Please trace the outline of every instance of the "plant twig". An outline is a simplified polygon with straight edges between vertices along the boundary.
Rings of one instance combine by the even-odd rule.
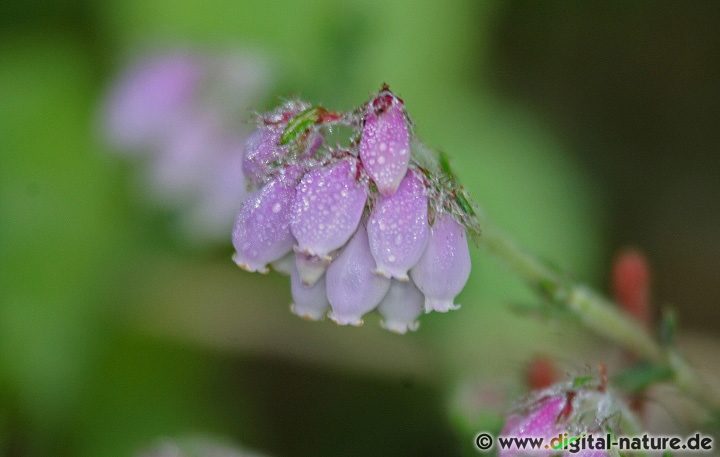
[[[645,329],[610,300],[585,286],[574,282],[565,277],[522,248],[489,221],[486,217],[481,217],[483,233],[478,242],[521,277],[532,287],[542,293],[551,300],[562,305],[578,318],[583,325],[597,334],[614,342],[652,363],[669,368],[673,374],[670,380],[676,387],[712,413],[720,418],[720,387],[715,380],[706,379],[686,361],[684,357],[673,347],[664,347]]]

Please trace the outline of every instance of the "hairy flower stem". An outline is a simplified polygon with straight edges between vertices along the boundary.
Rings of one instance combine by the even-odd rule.
[[[485,217],[480,217],[480,223],[483,229],[482,236],[477,238],[479,243],[521,277],[532,287],[554,302],[562,305],[576,317],[586,327],[596,333],[620,345],[652,363],[669,368],[672,373],[670,381],[680,390],[696,401],[700,405],[720,418],[720,388],[715,381],[712,384],[693,368],[675,348],[661,346],[652,335],[613,302],[583,285],[575,283],[553,269],[536,257],[523,249],[493,224]]]

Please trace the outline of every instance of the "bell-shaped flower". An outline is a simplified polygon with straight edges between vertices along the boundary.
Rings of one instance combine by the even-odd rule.
[[[410,274],[416,285],[425,296],[425,312],[435,311],[444,312],[460,308],[454,304],[454,299],[464,287],[469,277],[471,266],[469,251],[465,228],[460,224],[449,214],[442,212],[437,214],[433,225],[430,229],[429,237],[426,249],[416,265],[411,270]]]
[[[305,175],[298,186],[292,212],[291,230],[297,241],[296,252],[318,257],[329,263],[332,259],[330,253],[344,245],[355,232],[363,212],[367,198],[367,193],[364,187],[356,181],[358,162],[354,157],[348,157],[328,166],[314,169]]]
[[[327,294],[332,310],[328,315],[333,321],[340,325],[351,325],[358,326],[363,324],[362,316],[376,307],[386,294],[390,285],[390,279],[376,275],[372,271],[375,263],[370,252],[366,230],[361,223],[355,234],[333,262],[329,266],[326,274]]]
[[[408,281],[408,270],[416,264],[422,255],[426,247],[428,236],[428,200],[422,180],[413,171],[408,170],[396,193],[388,197],[380,197],[374,206],[368,222],[367,228],[371,252],[376,262],[376,273],[389,278],[396,278],[402,281]]]
[[[295,314],[308,320],[318,320],[323,319],[330,306],[327,296],[325,275],[321,275],[312,285],[304,285],[297,268],[293,266],[291,277],[291,290],[293,301],[291,307],[291,311]]]
[[[295,196],[295,186],[301,170],[295,168],[286,170],[250,196],[244,203],[237,217],[233,231],[232,238],[236,252],[233,258],[240,267],[248,271],[268,272],[267,264],[278,260],[291,251],[295,241],[290,230],[291,209]]]
[[[281,148],[278,144],[283,129],[273,125],[263,125],[250,135],[246,141],[243,159],[243,171],[247,180],[254,185],[261,185],[264,179],[268,175],[270,165],[279,159],[281,154]]]
[[[424,296],[411,281],[404,281],[392,280],[389,289],[387,293],[377,308],[378,312],[384,317],[380,325],[386,329],[401,334],[405,334],[408,330],[413,331],[417,330],[419,324],[416,320],[423,311]]]
[[[380,193],[385,196],[393,195],[397,189],[407,170],[410,158],[409,132],[405,119],[405,110],[402,101],[396,97],[388,90],[383,90],[370,102],[366,106],[365,120],[359,146],[359,152],[364,168],[375,183]]]

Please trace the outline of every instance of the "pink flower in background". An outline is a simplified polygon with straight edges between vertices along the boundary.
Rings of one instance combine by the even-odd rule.
[[[199,89],[205,77],[205,65],[201,56],[194,53],[178,50],[143,57],[130,66],[112,87],[106,103],[105,122],[105,131],[109,140],[117,149],[141,151],[154,146],[169,134],[174,123],[192,109]]]
[[[601,447],[597,439],[605,439],[609,433],[616,436],[636,434],[640,431],[639,422],[626,406],[618,394],[607,387],[603,374],[598,380],[593,376],[579,377],[569,382],[555,384],[543,390],[536,390],[518,404],[508,417],[499,437],[525,437],[542,438],[549,447],[530,451],[515,446],[498,450],[499,457],[516,457],[532,455],[541,456],[563,456],[602,457],[614,455],[610,450],[598,449],[590,449],[587,443],[589,434],[593,436],[593,446]],[[581,449],[583,433],[586,438],[584,443],[585,449]],[[579,446],[576,451],[570,446]],[[563,443],[557,438],[563,436]],[[555,449],[549,446],[560,447]]]
[[[248,195],[247,184],[243,174],[243,149],[252,129],[246,121],[254,108],[267,96],[272,79],[268,65],[261,56],[247,53],[209,54],[190,50],[177,49],[150,53],[132,62],[113,84],[104,102],[102,123],[106,139],[115,151],[142,157],[142,193],[157,204],[179,211],[181,230],[194,242],[227,240],[227,233],[240,206]]]

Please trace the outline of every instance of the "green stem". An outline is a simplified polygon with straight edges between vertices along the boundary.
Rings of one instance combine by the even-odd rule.
[[[672,381],[678,389],[697,401],[701,405],[720,417],[720,388],[704,379],[676,350],[662,347],[647,331],[612,302],[585,286],[572,282],[520,247],[511,239],[486,219],[482,218],[481,223],[483,232],[478,241],[517,274],[527,281],[530,286],[545,293],[551,299],[561,303],[578,318],[583,325],[597,334],[620,345],[641,357],[656,364],[666,366],[671,369],[673,374]]]

